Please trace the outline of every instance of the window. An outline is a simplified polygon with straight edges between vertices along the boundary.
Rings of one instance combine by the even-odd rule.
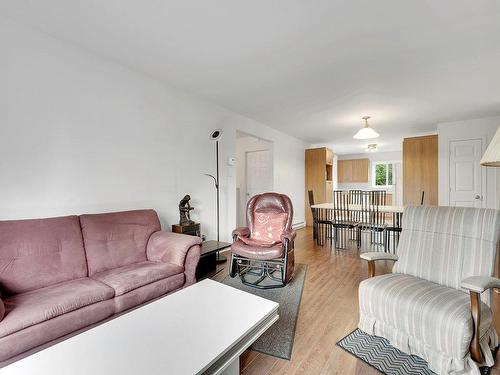
[[[390,162],[375,162],[372,175],[373,175],[373,185],[377,187],[385,187],[393,185],[394,183],[393,179],[394,163]]]

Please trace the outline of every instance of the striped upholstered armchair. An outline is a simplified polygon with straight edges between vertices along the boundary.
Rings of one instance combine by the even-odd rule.
[[[369,334],[385,337],[394,346],[407,353],[416,355],[426,360],[431,370],[439,374],[479,374],[478,364],[492,366],[494,361],[491,351],[498,343],[497,334],[492,325],[492,312],[490,306],[491,288],[500,287],[500,279],[493,277],[495,258],[498,246],[500,227],[500,210],[448,207],[420,207],[407,207],[403,214],[402,233],[396,255],[384,253],[364,253],[360,257],[368,261],[369,278],[359,285],[360,319],[358,327]],[[375,260],[396,260],[391,274],[375,276]]]

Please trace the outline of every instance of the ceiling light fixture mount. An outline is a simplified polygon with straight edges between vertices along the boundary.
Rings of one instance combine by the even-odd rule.
[[[378,147],[379,146],[375,143],[373,144],[368,144],[366,150],[366,152],[376,152]]]
[[[368,121],[370,118],[370,116],[365,116],[361,118],[365,121],[365,123],[364,127],[357,132],[353,137],[355,139],[371,139],[379,137],[379,135],[373,128],[372,129],[368,123]]]

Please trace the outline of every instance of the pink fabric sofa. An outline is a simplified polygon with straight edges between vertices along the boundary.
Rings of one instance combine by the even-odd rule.
[[[200,238],[161,231],[160,222],[154,210],[137,210],[132,211],[41,219],[12,221],[0,221],[0,361],[4,361],[26,351],[47,343],[146,302],[194,283],[196,267],[200,257]]]

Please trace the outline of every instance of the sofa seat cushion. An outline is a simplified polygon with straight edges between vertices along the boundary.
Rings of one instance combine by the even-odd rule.
[[[407,353],[411,352],[410,347],[416,345],[429,348],[450,357],[457,358],[462,358],[468,353],[473,331],[469,294],[459,290],[441,285],[409,275],[399,274],[386,274],[362,281],[359,288],[360,316],[359,328],[370,334],[380,333],[377,324],[384,328],[384,336],[395,346]],[[486,304],[481,303],[480,335],[487,333],[492,321],[492,311]]]
[[[142,304],[153,300],[161,296],[164,296],[184,287],[185,283],[185,275],[182,273],[142,286],[127,293],[114,298],[115,308],[115,313],[119,313],[128,309],[136,307]]]
[[[81,278],[32,291],[12,296],[4,300],[6,313],[3,320],[0,323],[0,338],[32,326],[92,304],[114,298],[114,290],[108,286],[94,280],[87,278]]]
[[[244,257],[252,259],[261,260],[270,260],[280,258],[282,258],[284,254],[283,246],[281,242],[271,246],[264,246],[248,245],[244,243],[241,239],[239,239],[233,243],[231,247],[231,251],[235,254]]]
[[[143,286],[174,275],[181,274],[184,272],[184,268],[178,265],[170,263],[146,261],[129,265],[106,271],[93,275],[92,278],[101,282],[109,286],[115,290],[115,295],[119,296]]]

